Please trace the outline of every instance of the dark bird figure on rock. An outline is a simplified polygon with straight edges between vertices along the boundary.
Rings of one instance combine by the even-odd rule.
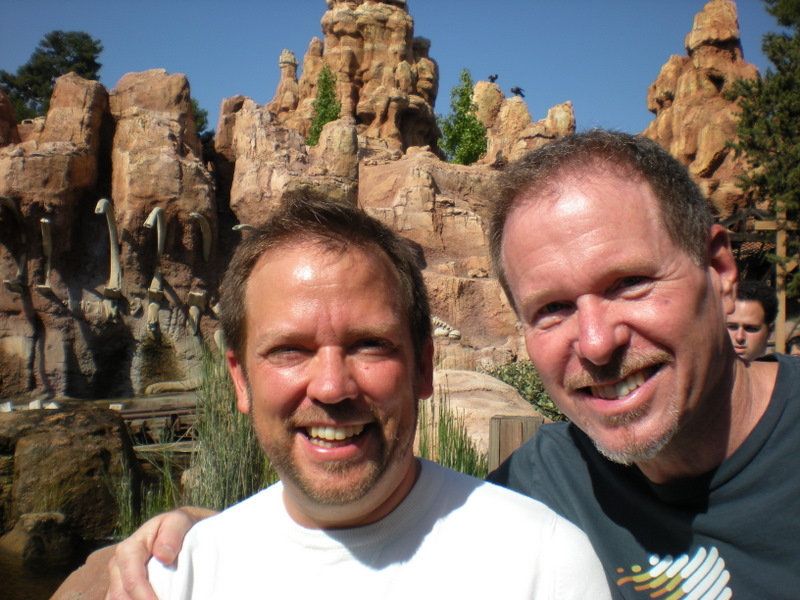
[[[518,87],[514,87],[510,88],[511,93],[523,98],[525,97],[524,91],[522,88]]]
[[[497,80],[498,76],[497,74],[492,74],[488,76],[488,78],[489,82],[493,83]]]

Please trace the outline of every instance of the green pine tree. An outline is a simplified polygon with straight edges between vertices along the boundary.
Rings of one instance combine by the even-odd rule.
[[[214,130],[208,131],[209,120],[208,119],[208,111],[201,107],[196,99],[192,97],[191,102],[195,123],[196,131],[198,135],[202,135],[206,133],[211,133],[213,136]]]
[[[800,0],[764,0],[768,10],[786,30],[780,33],[772,32],[766,34],[763,39],[762,50],[772,65],[761,78],[754,80],[740,80],[734,83],[730,97],[737,100],[739,112],[737,132],[738,140],[732,145],[738,153],[744,156],[749,170],[741,177],[740,187],[756,200],[766,200],[775,211],[785,211],[789,220],[796,221],[800,216]],[[787,290],[793,296],[800,290],[800,277],[796,276],[789,283]],[[789,242],[789,253],[796,253],[799,247],[796,234]]]
[[[317,144],[324,125],[339,118],[341,110],[341,104],[337,98],[336,89],[336,78],[330,69],[328,65],[325,65],[320,72],[317,82],[316,95],[313,104],[315,112],[306,142],[307,146],[313,146]]]
[[[440,149],[444,151],[448,161],[458,164],[468,165],[474,163],[486,152],[487,146],[486,129],[476,116],[477,107],[472,100],[473,82],[470,72],[465,68],[461,73],[460,78],[461,83],[453,87],[451,91],[451,114],[444,117],[439,116],[437,119],[442,135],[439,145]]]
[[[10,97],[17,121],[46,114],[55,81],[59,77],[70,72],[74,72],[85,79],[97,80],[101,65],[97,60],[103,49],[102,44],[85,32],[75,31],[64,32],[56,30],[45,35],[26,64],[19,67],[15,75],[0,69],[0,85]]]

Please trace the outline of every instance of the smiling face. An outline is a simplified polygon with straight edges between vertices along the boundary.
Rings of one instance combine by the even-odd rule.
[[[709,233],[709,266],[698,266],[685,251],[678,248],[663,228],[652,189],[645,181],[597,170],[585,176],[564,178],[551,192],[540,198],[529,192],[521,196],[505,224],[502,257],[510,287],[522,321],[528,352],[554,401],[567,416],[592,438],[599,450],[613,460],[627,464],[651,460],[670,444],[683,444],[681,431],[694,430],[710,415],[715,389],[722,385],[722,373],[731,359],[723,312],[732,310],[732,290],[737,274],[724,231],[716,226]]]
[[[755,300],[736,300],[734,312],[727,317],[727,328],[736,353],[741,357],[747,360],[753,360],[763,355],[766,349],[771,331],[771,329],[766,323],[765,311],[761,303]]]
[[[307,527],[342,527],[371,523],[391,511],[412,487],[417,472],[412,450],[415,431],[417,399],[432,393],[432,371],[430,346],[421,360],[423,373],[417,369],[408,322],[398,303],[398,282],[385,257],[353,248],[340,253],[322,250],[318,243],[302,242],[270,250],[257,261],[248,282],[245,306],[247,329],[244,357],[228,353],[229,368],[236,386],[239,410],[250,415],[261,444],[284,482],[286,506],[293,518]]]

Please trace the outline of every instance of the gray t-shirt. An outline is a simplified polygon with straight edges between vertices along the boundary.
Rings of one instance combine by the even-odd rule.
[[[666,485],[652,484],[635,466],[627,467],[612,463],[597,452],[589,438],[573,424],[563,423],[543,426],[534,437],[488,478],[489,480],[536,498],[586,531],[602,562],[614,596],[628,600],[649,598],[714,598],[800,599],[800,361],[780,354],[766,359],[779,361],[779,372],[770,405],[752,433],[731,457],[707,475]],[[687,595],[675,594],[682,586]]]

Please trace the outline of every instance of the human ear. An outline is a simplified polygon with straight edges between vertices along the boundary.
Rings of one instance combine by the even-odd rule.
[[[734,312],[738,277],[738,269],[730,247],[730,243],[726,229],[720,225],[714,224],[709,231],[707,245],[708,267],[711,273],[715,275],[719,283],[719,291],[724,315],[728,315]]]
[[[250,407],[249,388],[244,366],[238,359],[233,350],[228,349],[226,352],[226,360],[229,373],[233,382],[237,398],[237,407],[239,411],[246,415],[250,413]]]
[[[433,373],[434,369],[433,362],[433,357],[434,351],[432,338],[428,338],[422,353],[419,364],[418,399],[425,399],[429,397],[433,394]]]

